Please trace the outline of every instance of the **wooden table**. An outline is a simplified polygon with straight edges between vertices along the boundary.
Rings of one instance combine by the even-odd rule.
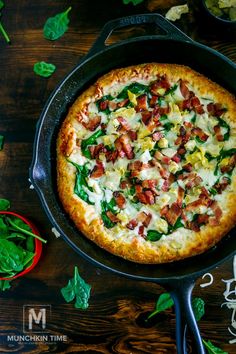
[[[0,152],[0,196],[9,199],[13,210],[26,215],[35,222],[48,243],[43,250],[43,255],[36,269],[23,278],[13,281],[11,290],[0,293],[0,353],[104,353],[175,353],[175,316],[172,308],[146,324],[145,319],[154,308],[157,298],[164,291],[160,286],[125,279],[91,265],[74,252],[63,240],[55,237],[35,191],[29,189],[28,172],[32,156],[32,148],[36,124],[42,109],[49,95],[54,88],[88,51],[105,22],[111,19],[125,15],[153,10],[152,1],[136,7],[122,5],[122,0],[92,1],[81,0],[63,1],[26,1],[8,1],[3,13],[2,20],[12,42],[9,46],[0,37],[0,131],[5,137],[4,150]],[[236,345],[227,343],[233,338],[227,330],[230,323],[231,310],[221,306],[225,284],[220,280],[233,278],[232,259],[212,272],[214,279],[213,285],[203,288],[199,286],[204,280],[199,280],[194,290],[194,296],[201,296],[206,302],[206,314],[200,322],[202,336],[230,353],[236,353]],[[51,318],[47,320],[47,333],[60,336],[67,336],[67,341],[25,343],[15,340],[7,340],[7,335],[23,335],[23,325],[22,308],[26,304],[40,305],[51,304]],[[72,304],[66,304],[59,291],[72,275],[76,264],[82,276],[93,287],[88,311],[75,310]],[[176,23],[192,37],[215,48],[236,62],[236,43],[232,40],[218,40],[214,35],[202,37],[192,15],[186,15]],[[50,42],[43,38],[42,29],[46,19],[64,10],[71,5],[72,9],[70,16],[71,21],[68,32],[56,42]],[[54,63],[57,67],[56,72],[48,79],[37,76],[33,73],[33,63],[42,60]],[[139,32],[135,28],[128,31],[118,31],[113,37],[113,41]],[[157,10],[163,13],[164,4],[159,1]]]

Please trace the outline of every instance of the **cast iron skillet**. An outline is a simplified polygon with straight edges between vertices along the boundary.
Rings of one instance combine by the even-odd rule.
[[[235,229],[228,235],[215,247],[202,255],[169,264],[159,265],[142,265],[126,261],[107,252],[97,246],[79,233],[65,213],[58,199],[56,187],[56,158],[55,154],[57,133],[69,107],[74,101],[77,96],[99,77],[112,69],[140,63],[151,62],[177,63],[188,65],[217,82],[235,94],[236,90],[236,65],[219,53],[201,44],[195,42],[158,14],[145,14],[116,19],[106,24],[94,45],[88,54],[63,81],[55,90],[49,99],[43,111],[37,127],[32,164],[30,170],[30,178],[39,196],[48,217],[67,243],[82,256],[96,265],[131,279],[154,282],[162,285],[171,292],[175,302],[176,318],[176,330],[177,350],[179,354],[186,353],[186,346],[183,340],[184,324],[187,323],[190,330],[194,336],[198,354],[203,354],[204,350],[198,328],[193,313],[191,305],[191,294],[196,279],[230,257],[235,253],[236,246]],[[138,25],[148,23],[156,26],[163,31],[163,35],[152,35],[129,39],[107,47],[104,43],[113,30],[130,25]]]

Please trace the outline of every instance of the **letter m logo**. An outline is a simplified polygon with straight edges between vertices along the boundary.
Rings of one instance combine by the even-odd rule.
[[[27,333],[29,332],[34,333],[42,333],[46,328],[46,324],[51,312],[51,305],[24,305],[23,308],[23,331]]]

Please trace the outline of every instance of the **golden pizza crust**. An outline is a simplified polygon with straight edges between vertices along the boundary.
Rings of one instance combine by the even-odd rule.
[[[96,218],[93,206],[86,203],[74,194],[75,172],[75,168],[72,164],[68,163],[67,158],[76,146],[76,128],[83,117],[83,112],[85,112],[89,103],[102,97],[106,92],[106,88],[116,83],[124,83],[131,79],[146,79],[153,76],[166,74],[172,81],[178,81],[180,78],[188,81],[200,95],[210,97],[216,102],[221,102],[227,106],[228,110],[224,117],[230,126],[232,135],[236,136],[236,102],[234,96],[218,85],[200,74],[185,66],[170,64],[162,64],[150,63],[114,70],[100,78],[95,84],[88,89],[75,101],[62,125],[58,136],[57,145],[57,174],[58,190],[59,196],[64,208],[79,230],[88,238],[93,241],[99,246],[116,255],[134,262],[152,264],[171,262],[202,253],[212,247],[232,229],[236,222],[236,178],[235,176],[230,188],[227,189],[227,194],[223,205],[220,205],[223,211],[223,215],[219,226],[206,226],[202,227],[200,232],[196,232],[181,228],[181,231],[176,231],[178,236],[180,232],[185,235],[181,239],[180,243],[176,245],[175,241],[171,242],[152,242],[136,237],[135,235],[127,240],[125,236],[115,237],[115,231],[104,227],[101,218]],[[166,239],[171,236],[165,236]]]

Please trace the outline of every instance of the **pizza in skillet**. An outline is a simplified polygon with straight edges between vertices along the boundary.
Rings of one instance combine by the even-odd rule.
[[[114,70],[102,77],[92,86],[80,95],[72,106],[59,132],[57,144],[57,175],[59,196],[64,208],[81,232],[101,247],[114,254],[138,263],[163,263],[178,260],[204,252],[218,242],[236,223],[236,179],[235,175],[236,155],[236,100],[229,92],[188,67],[179,65],[150,63]]]

